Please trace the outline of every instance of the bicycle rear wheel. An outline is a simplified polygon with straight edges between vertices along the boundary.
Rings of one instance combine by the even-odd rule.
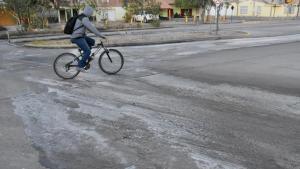
[[[64,53],[60,55],[54,60],[53,67],[55,74],[61,78],[66,79],[72,79],[76,77],[80,72],[76,68],[78,64],[79,58],[74,55],[75,54],[69,53]]]
[[[108,49],[108,51],[103,51],[99,58],[99,66],[102,71],[107,74],[112,75],[118,73],[122,68],[124,63],[124,59],[122,53],[115,49]]]

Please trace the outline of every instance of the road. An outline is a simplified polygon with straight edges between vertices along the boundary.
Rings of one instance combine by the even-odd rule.
[[[267,21],[261,22],[263,21],[249,22],[242,23],[226,24],[220,24],[220,32],[225,31],[223,32],[230,31],[238,31],[245,32],[249,33],[249,37],[260,37],[286,35],[300,34],[300,20],[283,20],[281,21]],[[119,31],[115,33],[132,34],[141,34],[139,33],[147,34],[151,34],[158,33],[167,34],[174,33],[174,36],[176,36],[176,33],[185,32],[211,32],[215,31],[216,27],[215,24],[211,23],[213,24],[197,25],[186,25],[182,24],[173,26],[175,27],[161,29],[157,29],[129,31]]]
[[[125,67],[119,75],[109,76],[101,73],[95,61],[89,73],[81,74],[76,79],[65,81],[58,78],[53,72],[51,65],[56,55],[66,51],[62,49],[33,49],[7,45],[4,41],[0,41],[0,72],[1,76],[0,85],[0,163],[1,169],[14,169],[18,168],[33,169],[43,168],[60,169],[200,169],[246,169],[300,169],[300,86],[300,60],[299,55],[300,35],[198,42],[175,44],[118,48],[126,57]]]

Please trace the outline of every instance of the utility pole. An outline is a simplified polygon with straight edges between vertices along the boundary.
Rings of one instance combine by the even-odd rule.
[[[218,34],[219,28],[219,13],[220,5],[216,5],[217,17],[216,23],[217,21],[216,26],[216,34]]]
[[[297,7],[297,19],[299,16],[299,10],[300,6],[300,2],[299,0]]]
[[[218,34],[219,28],[219,18],[220,6],[223,2],[223,0],[214,0],[215,5],[216,9],[216,34]]]
[[[231,8],[232,12],[231,13],[231,24],[233,21],[233,16],[234,6],[232,4]]]

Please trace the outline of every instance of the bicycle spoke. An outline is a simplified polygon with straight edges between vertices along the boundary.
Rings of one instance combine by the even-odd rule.
[[[77,67],[77,63],[75,63],[78,59],[74,54],[66,53],[57,57],[54,63],[54,70],[57,75],[62,78],[67,79],[71,79],[78,75],[79,72],[74,68]]]
[[[118,51],[113,49],[109,49],[109,51],[104,51],[101,55],[99,59],[99,65],[102,71],[108,74],[115,74],[119,72],[122,69],[124,61],[122,54]]]

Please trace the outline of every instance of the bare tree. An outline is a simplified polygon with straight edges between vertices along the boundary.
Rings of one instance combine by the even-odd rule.
[[[78,11],[83,8],[84,5],[78,0],[72,0],[71,3],[72,7]]]
[[[200,19],[202,23],[204,23],[205,17],[205,8],[206,10],[207,6],[211,6],[213,4],[212,0],[175,0],[175,6],[178,7],[187,9],[194,8],[198,8],[199,10],[199,15],[202,16],[198,18]]]
[[[227,13],[230,6],[231,5],[230,2],[228,2],[228,1],[224,3],[226,11],[225,12],[225,21],[227,18]]]

